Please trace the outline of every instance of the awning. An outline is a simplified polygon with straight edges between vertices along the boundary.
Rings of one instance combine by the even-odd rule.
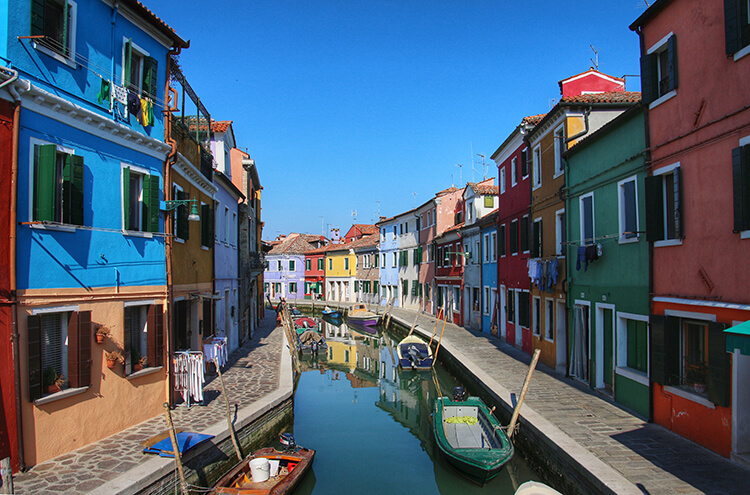
[[[724,331],[726,335],[726,352],[733,353],[735,349],[739,349],[742,355],[750,356],[750,320],[726,329]]]
[[[213,294],[200,294],[200,298],[202,299],[206,299],[219,300],[223,299],[223,295]]]

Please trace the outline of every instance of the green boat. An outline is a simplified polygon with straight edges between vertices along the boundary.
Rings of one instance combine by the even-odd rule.
[[[433,417],[433,427],[437,445],[450,464],[469,479],[481,486],[496,476],[513,456],[514,452],[513,445],[498,421],[484,402],[479,397],[468,397],[464,401],[460,395],[452,400],[446,396],[436,399]]]

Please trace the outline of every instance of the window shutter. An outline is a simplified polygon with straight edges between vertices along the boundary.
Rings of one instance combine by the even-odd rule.
[[[740,8],[741,0],[724,0],[725,34],[726,53],[728,56],[734,54],[741,48],[740,41],[740,27],[741,23]]]
[[[653,54],[645,54],[640,58],[641,70],[642,103],[646,105],[655,100],[658,93],[657,68],[657,57]]]
[[[71,388],[88,387],[91,383],[91,342],[93,337],[91,327],[91,311],[85,311],[83,312],[72,312],[69,317],[68,328],[68,381]]]
[[[729,407],[731,402],[731,365],[730,354],[726,352],[726,344],[724,330],[727,325],[723,323],[709,322],[708,327],[708,397],[713,403],[723,407]]]
[[[673,34],[667,41],[667,58],[668,68],[667,66],[668,74],[668,92],[678,88],[678,73],[676,43],[676,35]]]
[[[147,366],[151,367],[163,365],[163,348],[164,344],[163,327],[163,314],[162,305],[150,305],[148,309],[147,318],[147,322],[148,326],[147,331]]]
[[[650,315],[651,334],[650,357],[650,376],[652,381],[664,385],[679,384],[679,319],[662,315]]]
[[[541,244],[541,238],[542,234],[541,229],[541,222],[534,221],[533,225],[532,244],[532,250],[531,257],[542,257]]]
[[[521,161],[520,165],[521,169],[521,178],[527,175],[528,175],[528,150],[522,150],[521,155]]]
[[[159,232],[160,198],[160,179],[158,175],[149,175],[144,178],[144,216],[146,220],[146,231],[155,233]]]
[[[75,155],[66,155],[63,170],[63,222],[75,225],[83,225],[83,157]]]
[[[145,57],[144,62],[143,80],[142,83],[143,92],[149,97],[154,98],[158,91],[157,89],[158,61],[152,57]]]
[[[41,315],[33,315],[27,317],[27,336],[28,340],[27,344],[28,364],[29,396],[29,400],[32,402],[37,399],[42,397],[43,393],[42,382],[42,360],[41,355],[42,351],[41,340]]]
[[[662,176],[651,176],[645,178],[646,221],[646,239],[651,242],[663,240],[665,236],[664,229],[664,214],[663,203],[662,180]]]
[[[529,250],[529,217],[522,217],[520,224],[520,239],[521,251],[524,252]]]
[[[125,42],[125,46],[124,75],[124,87],[128,89],[131,83],[130,79],[132,59],[132,38]]]
[[[56,145],[41,145],[36,147],[36,164],[34,188],[34,221],[55,221],[55,199],[56,193],[55,174],[57,151]]]
[[[32,0],[31,5],[31,25],[30,34],[33,36],[39,36],[44,35],[44,22],[45,0]]]
[[[732,152],[733,201],[734,232],[739,232],[750,229],[750,144],[745,146],[734,148]]]
[[[682,197],[681,186],[682,182],[681,177],[681,170],[679,167],[674,169],[672,177],[674,188],[674,214],[675,236],[678,239],[683,239],[685,236],[682,219]]]
[[[123,227],[127,230],[131,228],[130,221],[130,210],[129,199],[130,195],[129,191],[130,187],[130,168],[125,166],[122,170],[122,191],[123,199],[122,197],[123,215]]]

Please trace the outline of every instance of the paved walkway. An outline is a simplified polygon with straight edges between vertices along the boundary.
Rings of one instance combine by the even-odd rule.
[[[659,426],[632,415],[614,403],[569,378],[564,378],[540,363],[535,372],[521,412],[523,419],[522,428],[534,428],[553,440],[562,450],[580,463],[584,469],[603,482],[615,493],[624,493],[662,495],[703,493],[712,494],[750,494],[750,472],[726,459]],[[510,392],[520,394],[531,357],[489,334],[475,332],[447,323],[440,352],[447,351],[463,364],[503,401],[510,402]],[[409,329],[413,323],[416,312],[394,308],[393,317]],[[436,320],[428,315],[421,315],[417,331],[430,336]]]
[[[166,431],[166,420],[161,415],[105,439],[70,453],[34,466],[28,471],[14,477],[14,489],[17,494],[42,495],[96,493],[134,493],[151,482],[161,471],[174,469],[174,461],[141,453],[144,447],[141,443]],[[230,403],[238,405],[237,423],[251,421],[251,415],[273,405],[268,401],[281,389],[288,389],[285,393],[291,394],[291,367],[281,383],[289,382],[288,386],[280,386],[280,365],[284,332],[275,326],[275,311],[266,311],[266,316],[250,341],[232,353],[223,375]],[[204,405],[197,405],[190,408],[178,407],[171,412],[175,427],[188,431],[213,434],[219,437],[228,435],[224,400],[221,396],[221,385],[217,375],[207,376],[204,386]],[[276,397],[277,403],[283,397]]]

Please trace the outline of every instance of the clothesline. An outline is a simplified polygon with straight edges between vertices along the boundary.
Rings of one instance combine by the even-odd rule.
[[[173,358],[175,382],[175,390],[179,392],[187,406],[190,407],[190,401],[199,402],[203,402],[203,392],[202,388],[205,381],[204,375],[205,369],[203,351],[176,351]]]
[[[631,233],[634,237],[640,234],[645,234],[645,231],[634,231],[632,232],[627,232],[619,233],[607,234],[589,239],[573,241],[564,241],[559,244],[573,246],[593,244],[600,241],[616,240]]]

